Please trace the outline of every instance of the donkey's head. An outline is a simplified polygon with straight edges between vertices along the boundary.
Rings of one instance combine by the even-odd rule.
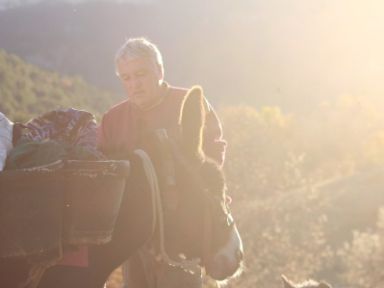
[[[172,256],[183,254],[187,258],[200,258],[208,274],[215,279],[224,280],[235,274],[240,268],[243,256],[242,242],[228,206],[225,181],[222,171],[219,166],[205,157],[202,149],[203,131],[205,119],[204,99],[201,88],[194,87],[186,94],[180,115],[180,137],[177,142],[167,139],[163,152],[164,158],[172,159],[172,163],[168,165],[162,165],[164,169],[160,169],[160,173],[169,174],[158,177],[168,181],[162,181],[162,189],[163,199],[171,198],[170,202],[176,203],[173,207],[165,210],[165,229],[167,249]],[[167,164],[171,161],[162,161]],[[168,191],[177,191],[174,193]]]

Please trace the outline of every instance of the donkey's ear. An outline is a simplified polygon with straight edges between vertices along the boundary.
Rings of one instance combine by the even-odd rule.
[[[187,93],[183,101],[181,108],[179,123],[181,127],[182,133],[182,141],[187,153],[192,157],[196,157],[201,158],[203,154],[202,153],[202,139],[203,129],[205,122],[205,115],[204,98],[202,88],[198,86],[193,86]]]
[[[290,280],[288,280],[288,279],[285,275],[281,275],[282,281],[283,283],[283,287],[286,288],[294,288],[294,286]]]

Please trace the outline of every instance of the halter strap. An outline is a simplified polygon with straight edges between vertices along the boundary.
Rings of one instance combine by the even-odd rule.
[[[143,164],[145,173],[149,184],[151,189],[152,201],[153,216],[152,229],[152,233],[154,236],[156,229],[156,225],[158,222],[159,240],[159,253],[155,260],[163,261],[169,265],[173,266],[178,267],[192,274],[196,273],[195,272],[196,266],[200,264],[200,259],[196,259],[186,260],[188,259],[173,260],[167,253],[165,247],[164,226],[164,222],[163,207],[162,207],[160,191],[158,183],[158,179],[155,170],[151,161],[149,157],[145,151],[139,149],[134,152],[137,155],[142,159]]]

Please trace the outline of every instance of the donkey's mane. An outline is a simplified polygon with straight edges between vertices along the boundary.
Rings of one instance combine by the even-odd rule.
[[[301,283],[292,283],[286,276],[282,275],[282,278],[284,283],[284,287],[295,288],[331,288],[331,285],[327,284],[329,283],[322,282],[318,282],[314,280],[310,279],[305,281]]]
[[[301,283],[295,285],[295,288],[315,288],[319,287],[320,283],[314,280],[310,279],[308,280],[307,280]]]
[[[188,155],[192,158],[196,157],[201,160],[204,159],[204,154],[202,151],[202,139],[203,129],[205,125],[205,108],[203,103],[204,99],[202,87],[198,86],[193,86],[188,92],[184,98],[181,108],[179,123],[182,128],[188,132],[184,134],[183,145],[187,153],[193,153],[193,155]]]

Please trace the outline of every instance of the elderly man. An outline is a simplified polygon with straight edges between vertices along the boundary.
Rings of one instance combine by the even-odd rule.
[[[144,126],[150,130],[165,128],[168,133],[169,137],[177,137],[179,129],[178,120],[183,99],[188,89],[173,87],[164,81],[164,70],[162,57],[158,49],[154,44],[143,38],[134,38],[126,41],[118,51],[115,58],[116,72],[124,87],[127,96],[126,100],[107,111],[103,117],[100,127],[99,147],[108,156],[119,155],[130,152],[139,147],[140,135],[140,129]],[[206,100],[206,125],[203,132],[204,136],[203,149],[206,155],[214,160],[221,166],[224,162],[226,142],[222,139],[222,128],[215,112],[210,104]],[[144,266],[149,267],[148,263],[154,260],[149,258],[149,254],[141,253],[140,258],[138,254],[123,266],[124,283],[131,288],[140,287],[147,287],[143,283],[139,283],[141,279],[137,277],[140,273],[140,261],[148,262]],[[183,271],[172,271],[173,268],[168,267],[171,272],[167,278],[177,274],[177,280],[169,279],[179,287],[201,287],[201,274],[193,276]],[[159,288],[161,282],[153,271],[147,271],[143,274],[151,273],[152,284]]]

